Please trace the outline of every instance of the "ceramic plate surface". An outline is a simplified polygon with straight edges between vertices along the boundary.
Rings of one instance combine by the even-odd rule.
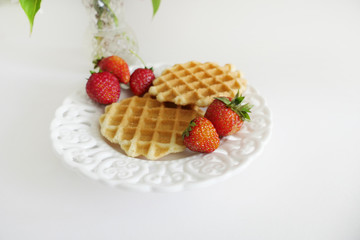
[[[186,190],[209,185],[225,179],[237,173],[261,152],[271,133],[271,120],[270,111],[264,100],[252,85],[248,83],[248,88],[244,94],[247,102],[253,104],[250,122],[245,122],[241,130],[236,134],[223,138],[218,149],[212,153],[208,154],[195,153],[188,150],[181,153],[171,154],[156,161],[150,161],[143,158],[134,158],[126,156],[119,146],[111,144],[102,137],[99,130],[99,118],[104,110],[104,106],[96,104],[88,98],[84,87],[67,97],[56,111],[55,116],[50,126],[51,138],[54,148],[66,165],[92,179],[117,187],[130,190],[149,192],[150,191],[170,192]],[[161,64],[154,64],[155,75],[159,76],[164,69],[171,65]],[[132,96],[129,90],[123,88],[120,99]]]

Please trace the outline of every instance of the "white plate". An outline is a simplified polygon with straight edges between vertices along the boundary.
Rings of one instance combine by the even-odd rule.
[[[170,192],[179,191],[201,187],[223,180],[239,172],[252,159],[261,152],[271,133],[271,120],[270,111],[264,100],[251,84],[245,93],[246,101],[253,105],[250,122],[245,122],[241,130],[236,134],[223,138],[218,149],[212,153],[208,154],[195,153],[188,150],[163,157],[161,161],[149,161],[142,158],[133,158],[126,156],[118,146],[109,143],[100,135],[98,119],[104,110],[104,106],[96,104],[89,99],[84,88],[67,97],[56,112],[50,128],[53,145],[56,151],[68,166],[90,178],[120,188],[146,192],[153,191]],[[154,72],[157,77],[168,65],[160,64],[154,66]],[[121,99],[131,96],[130,90],[122,89]]]

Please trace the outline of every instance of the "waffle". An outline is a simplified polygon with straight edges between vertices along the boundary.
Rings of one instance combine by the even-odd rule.
[[[111,142],[119,144],[128,156],[135,157],[142,155],[151,160],[157,159],[170,153],[181,152],[185,149],[182,138],[182,133],[187,127],[190,121],[197,116],[203,115],[203,111],[195,106],[177,106],[172,103],[162,103],[152,98],[148,93],[143,97],[134,96],[123,100],[118,103],[114,103],[105,107],[105,112],[99,119],[102,135]]]
[[[160,77],[156,78],[153,82],[153,86],[149,88],[149,93],[154,96],[155,96],[158,101],[163,102],[167,101],[172,102],[178,105],[184,105],[193,104],[202,107],[206,107],[212,102],[214,97],[224,96],[225,97],[234,97],[237,91],[240,93],[244,92],[246,88],[247,82],[242,76],[240,72],[235,70],[233,65],[229,64],[222,66],[211,62],[203,63],[193,61],[182,64],[177,64],[163,71]]]

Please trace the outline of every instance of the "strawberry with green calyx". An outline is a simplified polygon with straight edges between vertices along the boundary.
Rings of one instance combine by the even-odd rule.
[[[130,78],[130,88],[131,90],[134,95],[140,96],[144,94],[148,91],[151,86],[153,81],[155,78],[155,76],[152,68],[148,68],[146,67],[144,68],[139,68],[134,71],[131,75]]]
[[[239,90],[236,95],[233,99],[226,97],[220,97],[216,98],[208,107],[205,114],[205,117],[210,120],[213,124],[217,132],[220,137],[230,135],[235,133],[239,131],[242,126],[244,121],[249,121],[250,119],[249,113],[251,113],[250,109],[254,107],[248,103],[244,104],[242,103],[245,97],[243,96],[239,96]]]
[[[129,82],[130,78],[130,71],[127,62],[123,59],[118,56],[113,55],[105,58],[101,58],[97,60],[94,61],[95,67],[94,65],[95,68],[99,67],[102,72],[109,72],[113,74],[117,77],[119,82],[122,83],[126,84]]]
[[[112,74],[108,72],[92,72],[90,77],[87,82],[86,87],[86,91],[89,97],[94,101],[101,104],[110,104],[118,101],[120,94],[121,90],[119,82],[117,78]]]
[[[208,153],[212,152],[218,148],[220,143],[219,137],[212,123],[207,119],[203,117],[197,117],[190,122],[188,128],[182,133],[183,141],[185,146],[192,151],[204,153]]]
[[[139,61],[145,66],[142,68],[138,68],[131,74],[130,79],[130,89],[133,93],[135,95],[140,96],[144,94],[148,91],[151,86],[153,81],[155,78],[155,76],[153,72],[153,68],[148,68],[142,58],[135,52],[131,50],[129,50],[135,57],[139,59]]]

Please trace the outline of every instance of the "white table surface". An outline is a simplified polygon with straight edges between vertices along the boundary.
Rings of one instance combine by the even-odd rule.
[[[250,83],[258,89],[267,101],[273,115],[273,130],[271,138],[261,155],[239,174],[225,181],[206,188],[176,193],[146,193],[130,192],[112,188],[78,175],[65,166],[53,151],[49,135],[49,125],[56,109],[67,95],[85,84],[91,65],[85,37],[88,20],[81,1],[65,1],[43,0],[42,8],[36,19],[33,33],[30,39],[28,21],[18,5],[7,1],[0,1],[0,101],[1,107],[0,134],[0,239],[221,239],[267,240],[272,239],[313,240],[360,240],[360,109],[359,105],[360,75],[360,4],[358,0],[330,1],[321,0],[289,1],[238,1],[234,0],[214,1],[199,0],[163,1],[156,17],[152,20],[152,10],[149,0],[125,0],[127,20],[137,34],[142,58],[148,62],[184,62],[189,60],[212,61],[222,63],[232,63],[242,71]]]

